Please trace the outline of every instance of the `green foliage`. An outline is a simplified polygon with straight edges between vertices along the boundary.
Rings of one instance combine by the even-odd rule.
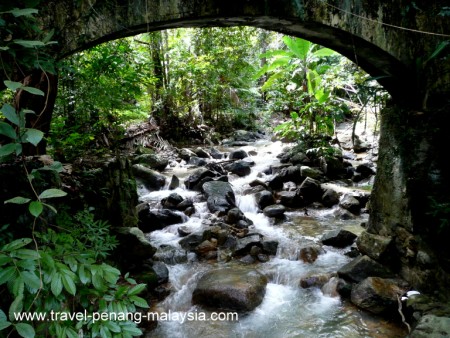
[[[136,295],[145,289],[145,284],[137,284],[132,278],[122,277],[119,270],[98,260],[105,258],[105,250],[99,252],[93,242],[109,243],[111,249],[115,245],[105,232],[107,228],[106,223],[92,222],[92,218],[83,213],[72,222],[83,220],[87,223],[80,223],[81,228],[73,233],[63,232],[58,233],[50,229],[43,233],[36,233],[36,247],[30,250],[29,245],[34,241],[30,238],[21,238],[5,245],[0,250],[0,285],[5,285],[12,299],[8,311],[0,310],[0,330],[10,331],[15,329],[20,336],[25,337],[43,336],[62,337],[77,337],[80,330],[92,337],[102,336],[129,337],[142,334],[135,323],[129,320],[118,321],[112,320],[95,321],[92,317],[80,318],[61,317],[62,313],[70,314],[87,312],[91,317],[94,312],[101,313],[133,313],[139,308],[148,308],[147,301]],[[19,320],[17,316],[24,311],[31,313],[46,313],[49,319],[51,311],[60,315],[59,320],[52,320],[48,322],[35,320]],[[94,238],[90,237],[96,229],[100,231]],[[87,243],[88,249],[83,249]]]

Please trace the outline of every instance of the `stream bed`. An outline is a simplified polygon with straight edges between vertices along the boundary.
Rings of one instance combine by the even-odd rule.
[[[229,180],[235,193],[237,206],[254,224],[251,231],[278,242],[277,253],[266,262],[246,265],[236,259],[222,261],[220,251],[217,260],[198,260],[195,253],[188,253],[185,259],[165,261],[168,269],[171,292],[162,302],[152,304],[151,312],[168,313],[179,320],[160,320],[156,329],[147,333],[146,337],[175,338],[220,337],[265,337],[269,338],[296,337],[405,337],[407,333],[399,324],[370,314],[355,307],[348,301],[341,299],[335,290],[332,279],[321,289],[317,287],[303,288],[299,284],[302,277],[312,274],[334,273],[352,259],[345,255],[349,248],[340,249],[324,245],[325,252],[313,262],[308,264],[298,259],[299,248],[306,243],[320,243],[321,236],[328,231],[341,228],[351,231],[357,235],[362,231],[361,222],[367,221],[369,215],[363,214],[347,221],[336,218],[336,208],[312,207],[296,210],[288,210],[282,220],[269,218],[259,211],[254,196],[244,194],[250,182],[258,178],[263,181],[271,175],[262,174],[269,166],[280,164],[277,156],[282,150],[282,143],[260,140],[249,146],[237,147],[253,154],[250,158],[255,163],[250,174],[244,177],[229,175]],[[197,305],[192,305],[192,294],[201,276],[209,270],[220,267],[238,269],[249,266],[265,275],[269,280],[262,303],[249,313],[239,313],[239,318],[226,318],[214,321],[209,319],[211,312]],[[182,183],[179,188],[172,190],[149,191],[140,185],[138,191],[141,201],[156,205],[162,199],[175,192],[182,196],[193,200],[196,212],[183,223],[171,225],[163,229],[148,233],[147,237],[160,253],[167,246],[177,248],[183,258],[183,250],[178,243],[181,238],[178,232],[180,226],[196,231],[207,228],[210,214],[201,193],[187,190]],[[182,182],[195,168],[181,164],[162,172],[169,179],[175,174]],[[220,148],[225,152],[238,148]]]

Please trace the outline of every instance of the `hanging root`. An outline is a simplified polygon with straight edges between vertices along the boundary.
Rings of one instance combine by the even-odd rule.
[[[397,295],[398,305],[398,311],[402,319],[402,322],[407,326],[408,332],[409,333],[411,333],[411,329],[410,325],[406,322],[404,315],[402,311],[402,304],[401,299],[399,295]]]

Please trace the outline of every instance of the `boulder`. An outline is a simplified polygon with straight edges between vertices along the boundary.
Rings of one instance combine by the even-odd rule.
[[[197,157],[202,158],[209,158],[211,157],[209,153],[203,149],[199,147],[198,146],[195,150],[194,148],[194,153],[195,153]]]
[[[215,176],[214,172],[206,168],[201,168],[197,170],[186,179],[184,183],[185,183],[186,188],[192,190],[200,191],[201,188],[200,183],[203,179],[208,177],[212,179],[212,177],[216,177]]]
[[[311,244],[300,249],[298,259],[301,260],[306,263],[312,263],[316,261],[319,255],[325,253],[325,250],[320,246],[315,244]]]
[[[317,274],[313,273],[301,278],[300,283],[300,287],[305,288],[316,287],[320,288],[328,282],[332,276],[332,274],[327,273]]]
[[[191,157],[197,155],[194,152],[189,149],[186,148],[182,148],[184,149],[179,150],[178,155],[179,153],[180,158],[187,162],[188,162]]]
[[[235,248],[235,254],[239,256],[243,255],[250,252],[250,249],[254,246],[262,246],[261,241],[261,236],[258,234],[250,234],[245,237],[237,239],[237,242]]]
[[[450,317],[439,316],[432,314],[427,314],[422,316],[410,335],[409,338],[439,338],[448,337],[450,330]]]
[[[343,278],[349,281],[356,282],[360,282],[369,277],[373,277],[390,278],[394,277],[393,273],[388,269],[376,261],[365,255],[356,258],[339,269],[338,272],[339,277]]]
[[[355,169],[356,172],[360,174],[362,179],[366,178],[375,174],[375,171],[370,163],[360,163]]]
[[[352,303],[361,308],[375,314],[392,314],[397,313],[398,307],[398,297],[399,297],[406,292],[405,285],[401,286],[402,282],[392,279],[385,279],[377,277],[368,277],[353,287],[351,293],[351,299]]]
[[[236,206],[235,196],[230,183],[226,182],[218,181],[211,181],[203,184],[203,190],[206,196],[208,209],[213,213],[217,212],[221,215],[225,215],[228,211]]]
[[[283,182],[284,184],[283,178],[279,175],[281,174],[276,174],[268,180],[267,184],[270,189],[275,190],[281,190],[283,187]]]
[[[380,261],[388,261],[392,246],[394,245],[393,237],[387,237],[373,234],[363,231],[358,238],[356,242],[358,249],[361,253],[366,255],[375,260]]]
[[[307,203],[311,203],[316,201],[320,201],[321,197],[323,194],[320,184],[317,180],[307,177],[300,186],[298,190],[298,194],[300,194]]]
[[[273,195],[270,191],[266,190],[265,190],[255,194],[255,196],[258,207],[262,210],[266,207],[270,205],[273,205],[275,202]]]
[[[156,250],[146,238],[143,232],[139,228],[135,227],[117,227],[119,228],[114,228],[114,232],[118,241],[119,245],[116,249],[119,258],[125,260],[125,263],[136,263],[150,258],[155,255]]]
[[[249,162],[243,161],[237,161],[224,166],[226,170],[241,177],[249,175],[251,172],[251,165]]]
[[[142,164],[151,169],[157,170],[158,171],[162,171],[166,168],[168,164],[168,160],[161,157],[155,154],[142,154],[137,156],[136,156],[133,161],[134,163],[138,164]]]
[[[285,213],[286,209],[283,205],[277,204],[273,205],[271,205],[264,208],[263,211],[264,215],[271,218],[279,218],[283,217],[284,213]]]
[[[282,191],[278,193],[280,204],[290,208],[300,208],[305,206],[306,205],[304,201],[302,196],[298,194],[298,191]]]
[[[180,185],[180,181],[178,177],[174,175],[172,175],[171,181],[170,181],[168,189],[171,190],[173,190],[179,187]]]
[[[253,269],[238,269],[224,268],[209,271],[201,277],[193,293],[192,299],[192,303],[205,306],[212,309],[245,312],[251,311],[259,305],[260,305],[264,297],[268,280],[264,275]]]
[[[148,189],[153,190],[159,190],[164,187],[166,180],[165,176],[164,176],[158,172],[144,166],[140,164],[134,164],[132,167],[133,174],[137,177],[141,179],[143,183]]]
[[[138,214],[139,220],[139,227],[143,232],[147,233],[155,230],[159,230],[173,224],[184,223],[186,215],[183,218],[183,214],[169,209],[146,209],[141,210]]]
[[[231,151],[229,155],[229,159],[243,159],[247,157],[248,157],[248,155],[246,151],[242,149],[238,149],[238,150]]]
[[[203,232],[201,231],[197,231],[199,232],[192,233],[187,236],[183,238],[178,242],[180,245],[184,250],[193,251],[198,245],[204,241]]]
[[[279,173],[278,174],[281,178],[283,182],[283,183],[290,182],[290,181],[295,183],[298,184],[302,182],[303,182],[304,178],[301,174],[301,169],[297,166],[289,166],[289,167],[281,169]]]
[[[360,212],[361,206],[360,201],[350,194],[345,194],[341,199],[339,203],[339,204],[342,208],[347,210],[354,214],[358,214]]]
[[[261,243],[264,254],[265,253],[269,255],[276,255],[278,247],[278,241],[272,240],[263,240]]]
[[[159,261],[164,263],[170,265],[185,263],[187,262],[187,254],[186,250],[181,249],[166,245],[160,247],[153,257],[154,262],[155,261]]]
[[[335,190],[331,189],[327,188],[329,189],[326,189],[321,199],[322,204],[326,207],[331,207],[339,203],[339,195]]]
[[[204,166],[208,163],[207,162],[204,158],[202,158],[196,156],[191,156],[188,162],[189,165],[200,167]]]
[[[300,173],[302,177],[309,177],[315,179],[320,179],[322,176],[323,178],[323,172],[320,170],[316,168],[312,168],[308,166],[301,166],[300,169]]]
[[[349,231],[342,229],[336,229],[338,230],[333,230],[326,233],[322,236],[321,241],[324,245],[328,245],[330,246],[342,248],[350,245],[353,244],[354,240],[356,239],[357,235]]]
[[[212,158],[216,159],[220,159],[224,158],[224,154],[215,148],[210,148],[209,152]]]
[[[217,241],[214,241],[206,240],[202,242],[201,242],[194,250],[196,254],[200,256],[205,257],[212,251],[216,251],[217,247]]]
[[[176,209],[179,204],[184,200],[182,196],[176,193],[172,193],[167,197],[162,199],[161,202],[162,207],[166,209]]]

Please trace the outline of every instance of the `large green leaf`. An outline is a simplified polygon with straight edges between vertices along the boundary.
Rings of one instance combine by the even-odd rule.
[[[19,324],[15,324],[15,327],[20,336],[26,338],[31,338],[35,337],[35,331],[33,327],[29,324],[25,323],[17,323]]]
[[[32,289],[37,290],[41,287],[41,282],[39,278],[34,273],[27,271],[25,271],[21,273],[24,281],[27,286]]]
[[[45,93],[41,90],[37,88],[31,87],[22,87],[23,90],[35,95],[45,96]]]
[[[9,199],[3,202],[6,204],[8,203],[19,204],[25,204],[31,201],[31,199],[22,197],[20,196],[18,196],[11,199]]]
[[[326,57],[331,56],[337,54],[336,52],[330,49],[326,48],[322,48],[318,50],[313,52],[313,55],[317,57]]]
[[[20,239],[14,240],[14,241],[3,246],[4,247],[0,250],[2,251],[6,251],[9,252],[15,250],[16,250],[25,246],[32,242],[32,239],[30,238],[22,238]]]
[[[4,104],[1,110],[2,113],[5,117],[7,119],[12,123],[18,126],[19,126],[19,117],[16,113],[16,112],[15,108],[8,104]]]
[[[5,13],[10,13],[14,15],[15,17],[24,16],[30,16],[34,14],[38,14],[38,10],[34,8],[24,8],[22,9],[16,8],[12,10],[11,10]]]
[[[15,278],[16,274],[16,269],[13,265],[1,270],[0,273],[0,285],[4,284]]]
[[[7,88],[13,91],[15,91],[23,86],[23,84],[19,82],[6,80],[5,79],[4,83]]]
[[[35,146],[41,141],[44,135],[45,134],[41,131],[36,129],[30,128],[31,129],[27,129],[25,133],[25,137],[27,141]]]
[[[66,274],[62,274],[61,276],[63,285],[66,291],[71,294],[74,295],[76,294],[76,287],[74,281],[71,276],[70,276]]]
[[[32,201],[29,205],[29,211],[34,217],[38,217],[41,214],[43,210],[43,205],[41,202],[37,201]]]
[[[12,139],[16,139],[17,137],[16,131],[14,129],[10,124],[4,122],[0,122],[0,134],[4,135]]]
[[[284,38],[283,36],[283,41],[294,54],[299,58],[303,60],[307,58],[308,52],[311,47],[312,43],[306,40],[305,40],[298,38],[290,38],[289,36],[285,36]]]
[[[54,296],[58,296],[62,291],[62,289],[63,287],[61,274],[57,273],[56,273],[52,276],[51,285],[51,292],[52,292]]]
[[[50,189],[44,190],[39,196],[40,199],[55,198],[59,197],[63,197],[67,195],[67,193],[59,189],[52,188]]]
[[[41,41],[36,40],[32,40],[15,39],[13,42],[27,48],[32,48],[45,46],[45,44]]]
[[[0,147],[0,157],[7,156],[15,152],[16,150],[16,144],[12,143],[11,143]]]
[[[10,322],[15,320],[15,314],[19,314],[22,311],[23,307],[23,295],[20,295],[14,299],[9,308],[9,314],[8,314]]]

